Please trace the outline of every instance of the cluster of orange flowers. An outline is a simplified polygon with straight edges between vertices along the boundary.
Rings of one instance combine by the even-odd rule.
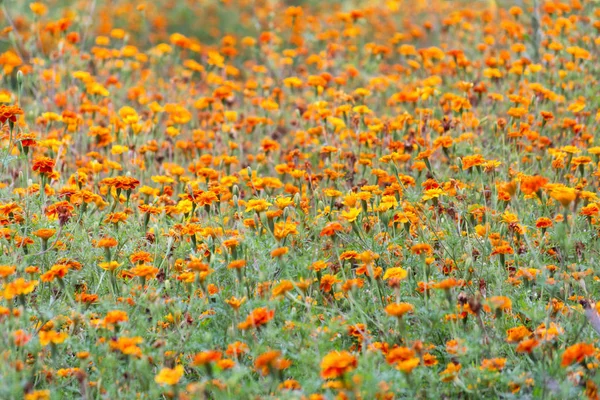
[[[4,86],[0,90],[0,265],[0,322],[4,329],[1,398],[47,399],[53,396],[171,398],[378,398],[534,395],[552,390],[566,397],[599,398],[594,378],[600,359],[594,336],[600,333],[600,319],[593,301],[600,293],[596,268],[600,231],[600,144],[596,140],[600,109],[593,89],[598,79],[600,8],[592,1],[525,0],[521,7],[495,2],[380,0],[288,6],[286,1],[146,2],[127,0],[103,3],[83,0],[71,9],[50,0],[3,7],[1,36],[11,45],[0,56]]]

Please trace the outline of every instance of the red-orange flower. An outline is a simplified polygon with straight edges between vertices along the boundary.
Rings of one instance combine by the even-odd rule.
[[[42,156],[41,157],[37,157],[33,162],[33,170],[45,175],[52,173],[53,169],[55,165],[55,160],[51,158]]]
[[[274,316],[275,310],[269,310],[265,307],[261,307],[254,310],[248,315],[246,320],[238,324],[238,328],[244,330],[251,328],[258,328],[264,325],[270,321]]]

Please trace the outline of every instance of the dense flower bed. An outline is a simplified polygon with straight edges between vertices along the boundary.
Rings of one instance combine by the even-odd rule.
[[[597,398],[600,320],[594,301],[599,295],[599,96],[600,7],[593,1],[482,1],[351,1],[337,2],[233,1],[26,1],[1,2],[0,173],[0,383],[1,399],[231,398],[368,399],[417,398]]]

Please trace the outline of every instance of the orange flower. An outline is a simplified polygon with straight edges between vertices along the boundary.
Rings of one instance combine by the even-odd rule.
[[[0,278],[6,278],[16,272],[16,266],[0,265]]]
[[[410,360],[414,358],[416,353],[413,349],[406,347],[395,347],[388,352],[386,356],[386,361],[390,364],[398,364]]]
[[[27,281],[23,278],[19,278],[5,285],[3,295],[5,299],[10,300],[17,296],[22,295],[28,294],[32,292],[38,284],[38,281]]]
[[[538,192],[542,188],[545,186],[548,181],[548,179],[544,177],[540,176],[523,176],[520,181],[520,189],[523,193],[527,195],[531,195]]]
[[[243,268],[246,264],[246,260],[234,260],[229,263],[227,267],[229,269],[239,269]]]
[[[388,268],[385,272],[383,278],[385,280],[391,279],[400,280],[404,280],[408,276],[408,272],[404,269],[400,267],[391,267],[393,268]]]
[[[412,304],[408,303],[393,303],[386,306],[385,310],[387,314],[394,317],[401,318],[404,314],[408,313],[412,313],[414,311],[414,307]]]
[[[174,368],[163,368],[155,378],[155,382],[162,385],[176,385],[181,379],[184,374],[184,370],[183,366],[179,365]]]
[[[17,122],[17,116],[24,114],[23,110],[19,107],[15,105],[9,105],[11,106],[4,105],[0,105],[0,123],[5,124],[8,120],[12,123]]]
[[[332,288],[332,285],[341,282],[335,275],[327,274],[326,274],[321,277],[320,284],[320,289],[325,292],[330,292]]]
[[[55,264],[45,273],[41,275],[40,279],[44,282],[49,282],[57,278],[61,279],[65,277],[69,270],[69,266],[64,264]]]
[[[255,361],[254,365],[256,370],[262,374],[262,375],[266,375],[272,372],[272,370],[278,370],[276,371],[287,369],[291,365],[290,361],[286,359],[281,357],[281,353],[278,351],[272,350],[264,353],[258,356]]]
[[[258,213],[265,211],[268,207],[272,205],[272,204],[267,202],[266,200],[260,199],[250,199],[246,204],[246,212],[253,211],[254,211]]]
[[[477,154],[476,155],[468,156],[463,157],[462,162],[462,168],[463,170],[467,170],[473,167],[480,166],[484,165],[486,161],[481,154]]]
[[[150,279],[154,277],[158,274],[159,270],[159,269],[150,265],[141,264],[137,266],[128,271],[135,276],[140,277],[147,279]]]
[[[238,324],[238,328],[244,330],[251,328],[258,328],[264,325],[270,321],[274,316],[275,310],[269,310],[265,307],[261,307],[254,310],[250,313],[245,321]]]
[[[514,254],[514,251],[510,245],[501,245],[493,248],[491,255],[497,255]]]
[[[537,219],[536,223],[536,227],[541,229],[545,229],[553,226],[553,223],[551,219],[546,217],[541,217]]]
[[[225,302],[235,310],[238,310],[243,304],[246,300],[246,297],[241,298],[241,299],[236,297],[232,297],[230,298],[225,300]]]
[[[489,298],[489,305],[495,309],[505,311],[510,311],[512,307],[512,303],[511,299],[505,296],[496,296]]]
[[[237,341],[236,342],[229,344],[226,351],[226,354],[231,357],[238,357],[239,355],[247,353],[249,350],[249,348],[245,343]]]
[[[271,252],[271,257],[276,258],[276,257],[280,257],[288,253],[289,252],[289,248],[287,247],[279,247],[281,248],[277,248]]]
[[[327,354],[323,359],[321,363],[321,377],[324,379],[335,379],[339,378],[357,368],[358,362],[355,356],[346,351],[334,351]]]
[[[291,281],[287,280],[282,280],[272,291],[272,298],[275,298],[283,296],[288,292],[294,288],[293,284]]]
[[[41,156],[36,158],[33,163],[33,170],[45,175],[47,175],[53,172],[53,169],[55,165],[55,160],[51,158]]]
[[[204,351],[196,354],[192,363],[193,366],[199,366],[215,362],[221,360],[222,354],[220,351],[211,350],[207,351]]]
[[[519,342],[523,339],[531,336],[533,334],[532,333],[529,329],[524,326],[519,326],[517,327],[511,328],[507,330],[507,342],[511,342],[514,343]]]
[[[106,315],[104,319],[104,323],[108,325],[114,325],[119,323],[128,321],[129,319],[127,313],[123,311],[119,310],[112,310],[114,311],[109,311]]]
[[[515,350],[518,353],[531,353],[540,343],[537,339],[533,338],[529,339],[525,339],[520,342]]]
[[[550,193],[549,193],[551,197],[557,201],[562,204],[562,206],[566,208],[575,200],[577,196],[577,192],[575,189],[563,186],[558,186],[551,189]]]
[[[33,234],[33,235],[40,238],[44,240],[48,240],[49,239],[55,234],[56,230],[54,229],[39,229],[31,233]]]
[[[39,339],[41,346],[45,346],[51,343],[54,344],[60,344],[64,342],[68,336],[65,332],[57,332],[53,330],[49,330],[47,331],[43,330],[39,332]]]
[[[505,358],[496,358],[492,359],[483,359],[481,367],[482,371],[483,369],[491,371],[499,371],[503,369],[506,363],[507,359]]]
[[[20,347],[23,346],[29,342],[31,338],[31,335],[22,330],[18,330],[14,332],[13,333],[13,338],[15,345]]]
[[[443,382],[450,382],[456,379],[458,375],[458,374],[462,367],[461,364],[452,362],[448,363],[446,369],[440,373]]]
[[[117,339],[112,339],[109,344],[110,348],[115,351],[119,351],[126,355],[133,355],[137,357],[141,357],[142,353],[140,348],[136,345],[143,343],[143,339],[140,337],[120,337]]]
[[[111,237],[105,237],[96,242],[96,247],[101,248],[109,248],[116,247],[118,244],[117,240]]]
[[[585,343],[577,343],[577,344],[567,347],[564,352],[562,357],[561,366],[566,367],[576,362],[579,363],[583,361],[587,357],[592,356],[596,353],[596,349],[593,345]]]

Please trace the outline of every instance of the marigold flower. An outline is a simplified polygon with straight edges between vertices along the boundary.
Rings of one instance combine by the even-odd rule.
[[[39,229],[31,233],[33,234],[33,235],[40,238],[44,240],[47,240],[51,238],[55,234],[56,230],[54,229]]]
[[[39,341],[42,346],[46,346],[49,344],[60,344],[64,342],[68,336],[66,332],[57,332],[53,330],[41,330],[39,333]]]
[[[162,385],[176,385],[180,381],[184,374],[184,370],[183,366],[179,365],[174,368],[163,368],[155,377],[155,382]]]
[[[266,211],[268,207],[272,205],[272,204],[262,199],[250,199],[246,204],[246,212],[253,211],[260,213],[261,212]]]
[[[321,230],[320,235],[321,237],[326,236],[334,236],[338,231],[342,231],[343,227],[340,223],[336,222],[333,222],[329,223]]]
[[[386,306],[385,310],[387,314],[394,317],[401,318],[404,314],[408,313],[412,313],[414,311],[414,307],[412,304],[408,303],[392,303],[387,306]]]
[[[482,363],[480,368],[483,370],[484,369],[490,371],[498,371],[502,370],[505,366],[507,359],[505,358],[495,358],[493,359],[486,359],[482,360]]]
[[[130,273],[135,276],[143,278],[148,279],[154,278],[158,273],[159,269],[150,265],[140,264],[129,270]]]
[[[554,199],[559,202],[562,206],[566,208],[575,200],[577,196],[577,192],[575,189],[563,186],[559,186],[552,188],[549,194]]]
[[[440,375],[441,377],[443,382],[450,382],[455,380],[458,376],[458,374],[462,368],[461,364],[452,362],[447,364],[446,369],[441,372]]]
[[[531,353],[540,343],[537,339],[533,338],[529,338],[531,339],[525,339],[520,342],[515,350],[516,352],[521,353]]]
[[[271,253],[271,257],[276,258],[276,257],[280,257],[288,253],[290,248],[286,247],[275,248]]]
[[[255,361],[254,365],[256,370],[260,372],[263,376],[269,374],[273,370],[277,371],[287,369],[291,365],[291,361],[281,357],[281,353],[278,351],[272,350],[264,353],[258,356]]]
[[[4,286],[4,290],[3,295],[5,299],[10,300],[17,296],[28,294],[32,292],[38,284],[38,281],[27,281],[23,278],[18,278],[13,281],[8,283]]]
[[[16,266],[2,265],[0,265],[0,278],[4,279],[10,276],[16,272]]]
[[[220,351],[211,350],[205,351],[195,354],[192,364],[194,366],[201,366],[206,364],[213,363],[218,361],[222,359],[222,354]]]
[[[140,337],[119,337],[118,339],[114,339],[109,342],[110,348],[115,351],[119,351],[126,355],[132,355],[137,357],[141,357],[142,353],[141,349],[136,345],[143,343],[143,339]]]
[[[238,324],[238,328],[244,330],[251,328],[259,328],[269,322],[274,316],[275,310],[269,310],[263,306],[252,311],[248,316],[245,321]]]
[[[34,158],[33,165],[33,170],[38,172],[41,174],[47,175],[53,172],[53,169],[55,165],[55,160],[51,158],[42,156],[35,159]]]
[[[344,211],[341,213],[341,217],[346,220],[346,221],[351,223],[355,222],[361,212],[361,208],[352,208],[348,211]]]
[[[564,352],[562,357],[561,366],[566,367],[576,362],[581,362],[587,357],[594,355],[597,352],[593,345],[585,343],[577,343],[577,344],[567,347]]]
[[[519,342],[525,338],[529,337],[533,334],[529,329],[524,326],[520,326],[512,328],[511,328],[507,330],[507,342],[511,342],[514,343]]]
[[[117,240],[111,237],[105,237],[96,242],[96,247],[101,248],[109,248],[116,247],[118,244]]]
[[[249,348],[245,343],[237,341],[236,342],[229,344],[226,351],[226,354],[231,357],[238,357],[239,355],[247,353],[249,350]]]
[[[229,269],[239,269],[243,268],[246,264],[246,260],[234,260],[229,263],[227,267]]]
[[[334,351],[327,354],[321,361],[321,377],[324,379],[335,379],[339,378],[357,368],[358,362],[355,356],[346,351]]]
[[[404,269],[400,267],[391,267],[393,268],[388,268],[385,272],[383,278],[385,280],[391,279],[400,280],[404,280],[408,276],[408,272]]]
[[[0,105],[0,124],[4,124],[8,121],[12,123],[17,122],[17,116],[24,114],[23,110],[19,107],[15,105]]]

